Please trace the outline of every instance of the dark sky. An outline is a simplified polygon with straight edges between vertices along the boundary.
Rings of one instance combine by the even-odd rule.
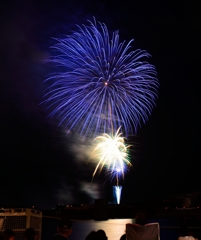
[[[45,87],[44,80],[53,69],[42,62],[51,54],[50,47],[54,42],[53,37],[61,37],[77,30],[76,24],[85,24],[95,16],[98,21],[104,22],[111,31],[120,30],[120,39],[128,41],[134,38],[133,48],[139,48],[147,50],[153,57],[149,60],[156,66],[160,86],[156,106],[147,124],[142,126],[137,135],[130,140],[133,144],[131,161],[134,167],[125,176],[122,198],[122,203],[131,203],[155,196],[159,197],[182,192],[200,191],[200,150],[199,146],[200,126],[200,108],[199,93],[200,77],[199,70],[200,56],[199,52],[200,45],[198,36],[200,31],[200,7],[198,2],[194,1],[135,1],[131,4],[128,0],[118,2],[109,0],[105,1],[88,1],[75,0],[69,1],[13,1],[1,3],[0,12],[0,81],[1,113],[0,124],[1,128],[0,201],[1,206],[28,206],[35,205],[39,208],[48,208],[53,207],[58,203],[93,203],[94,198],[106,197],[112,202],[112,185],[104,173],[97,175],[92,183],[91,178],[94,167],[92,163],[86,164],[88,156],[85,152],[90,150],[85,142],[66,135],[65,128],[57,126],[59,122],[55,119],[48,119],[45,106],[41,105]]]

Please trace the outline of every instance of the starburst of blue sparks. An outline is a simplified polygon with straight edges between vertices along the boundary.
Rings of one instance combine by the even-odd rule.
[[[46,81],[50,83],[45,95],[45,102],[50,110],[50,117],[56,116],[61,124],[65,126],[68,131],[74,130],[83,136],[96,136],[103,133],[114,132],[121,126],[125,137],[136,133],[141,124],[146,122],[153,109],[157,97],[158,83],[155,67],[144,60],[151,56],[144,50],[131,50],[131,44],[133,40],[129,42],[120,42],[118,30],[110,36],[106,25],[102,23],[97,23],[94,19],[94,23],[89,20],[89,25],[78,26],[78,31],[60,39],[56,39],[57,43],[52,47],[56,51],[55,55],[46,61],[54,64],[56,71]]]

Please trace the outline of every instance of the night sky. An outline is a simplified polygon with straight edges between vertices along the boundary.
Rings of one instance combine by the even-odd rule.
[[[66,135],[66,130],[63,126],[59,126],[56,118],[47,118],[46,106],[40,104],[43,100],[44,91],[48,84],[44,82],[49,73],[55,71],[52,67],[44,62],[52,53],[50,48],[55,42],[53,38],[66,36],[77,30],[76,24],[87,24],[87,20],[93,20],[93,16],[99,21],[105,23],[111,32],[119,30],[121,41],[134,39],[133,49],[138,48],[147,50],[153,57],[148,61],[156,67],[160,84],[156,105],[148,122],[139,129],[137,135],[127,141],[132,142],[131,157],[133,168],[125,175],[122,197],[122,203],[133,203],[156,197],[160,198],[174,194],[196,191],[200,191],[200,150],[199,146],[200,126],[200,103],[199,99],[200,87],[200,57],[199,50],[200,46],[199,37],[201,26],[199,1],[136,1],[130,2],[126,0],[119,2],[110,0],[98,1],[65,0],[35,1],[13,1],[1,3],[0,12],[0,85],[1,111],[0,124],[1,128],[0,179],[0,206],[23,206],[28,207],[34,205],[38,208],[52,208],[58,203],[70,204],[75,203],[93,203],[95,198],[106,198],[112,203],[112,183],[104,171],[91,182],[91,177],[95,166],[90,161],[87,165],[89,147],[86,142],[71,135]]]

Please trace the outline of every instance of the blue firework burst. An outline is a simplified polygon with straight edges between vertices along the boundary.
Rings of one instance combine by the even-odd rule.
[[[131,50],[132,39],[129,43],[119,41],[119,31],[115,31],[110,37],[106,24],[93,22],[89,21],[89,25],[78,26],[78,31],[71,34],[62,39],[56,39],[57,43],[52,48],[57,51],[55,55],[46,61],[56,64],[57,68],[57,72],[53,73],[51,77],[46,80],[51,82],[45,95],[45,101],[51,109],[50,116],[56,115],[61,123],[69,130],[75,129],[80,135],[87,136],[91,135],[95,136],[104,132],[114,132],[121,126],[122,131],[126,136],[135,134],[139,126],[147,121],[150,114],[154,106],[157,95],[158,84],[155,67],[144,60],[150,56],[145,50]]]

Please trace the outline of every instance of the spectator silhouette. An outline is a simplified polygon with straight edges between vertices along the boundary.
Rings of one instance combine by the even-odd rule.
[[[126,234],[123,234],[120,239],[121,240],[126,240]]]
[[[86,236],[85,240],[107,240],[107,237],[105,231],[101,229],[97,230],[99,231],[92,231]]]
[[[32,228],[27,228],[25,231],[25,240],[36,240],[38,237],[38,235],[36,231]]]
[[[98,240],[107,240],[107,237],[105,231],[101,229],[100,228],[97,232],[97,236]]]
[[[57,232],[58,233],[54,235],[53,240],[67,240],[70,235],[71,235],[72,231],[72,222],[69,218],[66,217],[62,218],[58,223]]]
[[[144,226],[142,225],[145,225],[147,222],[147,217],[145,212],[138,212],[136,215],[135,220],[136,218],[136,224]]]
[[[5,236],[1,233],[0,234],[0,240],[5,240]]]
[[[85,240],[96,240],[97,238],[96,239],[97,234],[96,231],[92,231],[86,236]]]
[[[195,238],[191,235],[189,234],[188,227],[186,226],[181,226],[180,231],[180,238],[179,236],[178,240],[195,240]]]
[[[15,232],[11,229],[6,229],[5,231],[4,229],[3,235],[5,240],[15,240]]]
[[[126,224],[126,239],[130,240],[134,239],[145,240],[147,239],[158,240],[160,239],[160,236],[159,223],[155,222],[156,223],[147,223],[147,216],[145,212],[142,211],[137,213],[135,218],[136,222],[135,224],[129,224],[131,223]]]

